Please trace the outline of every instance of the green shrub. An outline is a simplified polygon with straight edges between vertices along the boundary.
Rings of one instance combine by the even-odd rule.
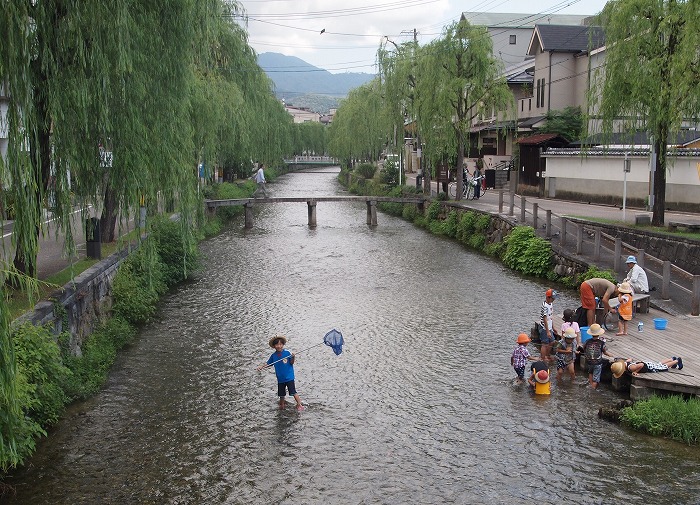
[[[13,341],[18,370],[25,378],[27,387],[25,393],[31,396],[25,398],[24,407],[25,415],[43,427],[47,427],[57,422],[68,400],[64,392],[63,387],[71,373],[62,363],[60,350],[56,341],[48,328],[29,324],[24,324],[13,331]]]
[[[410,221],[414,222],[420,214],[417,206],[413,205],[404,205],[402,213],[402,217]]]
[[[474,225],[477,232],[486,232],[491,222],[491,216],[487,214],[479,214]]]
[[[473,248],[479,250],[483,250],[486,240],[486,235],[479,233],[474,233],[469,237],[468,241],[468,245]]]
[[[484,252],[490,256],[500,259],[505,251],[506,245],[502,240],[501,242],[493,242],[489,244],[484,247]]]
[[[396,162],[389,160],[384,162],[382,171],[380,173],[380,181],[385,184],[391,186],[395,186],[398,184],[399,170],[399,166]]]
[[[475,212],[471,211],[462,214],[461,218],[458,225],[456,233],[456,238],[461,242],[466,244],[470,236],[474,233],[475,229],[477,216]]]
[[[154,247],[156,248],[162,264],[163,278],[167,286],[171,286],[185,279],[197,267],[199,255],[195,238],[191,233],[184,235],[188,238],[183,238],[182,228],[184,223],[180,220],[174,221],[163,217],[155,219],[149,238],[155,241]]]
[[[689,444],[697,444],[700,439],[700,400],[692,398],[686,401],[682,397],[676,395],[665,397],[653,396],[647,399],[635,402],[631,407],[624,408],[621,413],[621,422],[637,430],[657,436],[665,436]]]
[[[579,285],[586,280],[593,278],[602,278],[606,279],[615,284],[617,283],[616,277],[614,271],[610,270],[600,270],[594,266],[590,266],[587,271],[580,275],[577,280],[576,285]]]
[[[448,215],[444,222],[444,234],[452,238],[455,238],[459,222],[459,213],[455,210],[451,210]]]
[[[377,168],[374,164],[366,163],[362,163],[357,166],[354,171],[357,175],[363,179],[372,179],[376,172]]]
[[[442,209],[440,203],[434,200],[429,206],[427,211],[426,216],[427,221],[431,221],[438,220]]]
[[[257,187],[254,181],[250,179],[236,183],[225,183],[217,184],[212,186],[213,190],[209,199],[241,199],[251,197]],[[218,207],[216,211],[217,215],[225,221],[229,221],[234,217],[243,213],[243,206],[228,206],[226,207]],[[266,178],[270,180],[267,176],[266,170]]]
[[[505,239],[506,249],[503,258],[503,262],[510,268],[529,275],[544,277],[550,269],[552,259],[551,244],[547,241],[536,236],[532,228],[525,226],[516,226]]]
[[[146,254],[144,250],[147,244],[143,244],[139,251],[133,254],[123,262],[114,279],[112,290],[114,299],[112,309],[115,317],[120,317],[135,325],[145,322],[154,314],[159,296],[166,291],[166,285],[163,279],[163,266],[158,257],[154,257],[154,263],[149,270],[146,263]]]

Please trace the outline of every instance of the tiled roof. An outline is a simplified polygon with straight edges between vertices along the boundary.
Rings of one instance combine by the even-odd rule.
[[[538,14],[475,12],[463,12],[461,17],[468,21],[472,25],[491,27],[512,28],[534,28],[535,24],[546,23],[552,23],[564,25],[581,25],[588,16],[578,15],[550,14]]]
[[[542,134],[537,134],[526,137],[520,138],[517,141],[518,144],[523,145],[537,145],[557,138],[564,142],[567,142],[561,136],[555,133],[544,133]]]
[[[535,32],[532,39],[538,38],[544,52],[545,51],[568,52],[577,53],[581,51],[587,51],[592,49],[596,49],[604,45],[605,41],[603,29],[599,27],[540,24],[535,27]],[[531,44],[531,52],[533,49]]]

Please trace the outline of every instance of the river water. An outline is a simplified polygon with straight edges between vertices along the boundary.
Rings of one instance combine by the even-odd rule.
[[[1,503],[28,504],[303,504],[658,503],[700,503],[700,450],[670,441],[644,436],[597,418],[598,408],[619,398],[604,385],[597,392],[584,387],[585,375],[553,385],[551,396],[533,396],[525,386],[515,386],[509,360],[517,333],[527,330],[538,315],[546,284],[521,278],[494,261],[381,212],[377,228],[367,227],[364,203],[318,203],[316,229],[308,229],[305,203],[259,205],[252,230],[244,230],[240,221],[217,237],[202,244],[203,269],[163,300],[156,320],[142,329],[138,341],[121,353],[104,390],[90,401],[73,406],[48,439],[42,440],[30,465],[7,480],[16,490]],[[278,333],[289,337],[287,348],[296,352],[321,343],[325,333],[334,327],[342,332],[346,342],[341,356],[322,344],[300,354],[296,366],[297,386],[307,410],[278,409],[274,372],[254,369],[269,356],[268,338]],[[285,175],[268,188],[272,196],[328,195],[343,192],[332,169]],[[555,301],[556,312],[578,304],[570,293]]]

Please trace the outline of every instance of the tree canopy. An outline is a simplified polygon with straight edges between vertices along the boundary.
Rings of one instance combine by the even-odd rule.
[[[653,179],[652,225],[664,225],[668,146],[674,135],[686,124],[697,124],[700,105],[700,55],[698,51],[700,27],[700,2],[693,0],[611,0],[598,18],[605,31],[606,47],[604,64],[594,73],[589,96],[589,116],[593,119],[600,119],[603,133],[609,136],[615,131],[630,132],[630,137],[636,132],[648,132],[656,154],[656,164]]]

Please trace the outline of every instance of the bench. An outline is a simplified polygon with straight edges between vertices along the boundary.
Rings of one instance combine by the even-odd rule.
[[[641,293],[637,294],[634,294],[632,302],[633,304],[633,312],[645,313],[649,313],[649,307],[650,295],[646,293]],[[619,300],[616,297],[608,301],[611,308],[616,308],[619,304]]]
[[[692,223],[687,223],[671,221],[668,224],[669,231],[676,231],[680,228],[688,231],[699,232],[700,230],[700,224]]]

